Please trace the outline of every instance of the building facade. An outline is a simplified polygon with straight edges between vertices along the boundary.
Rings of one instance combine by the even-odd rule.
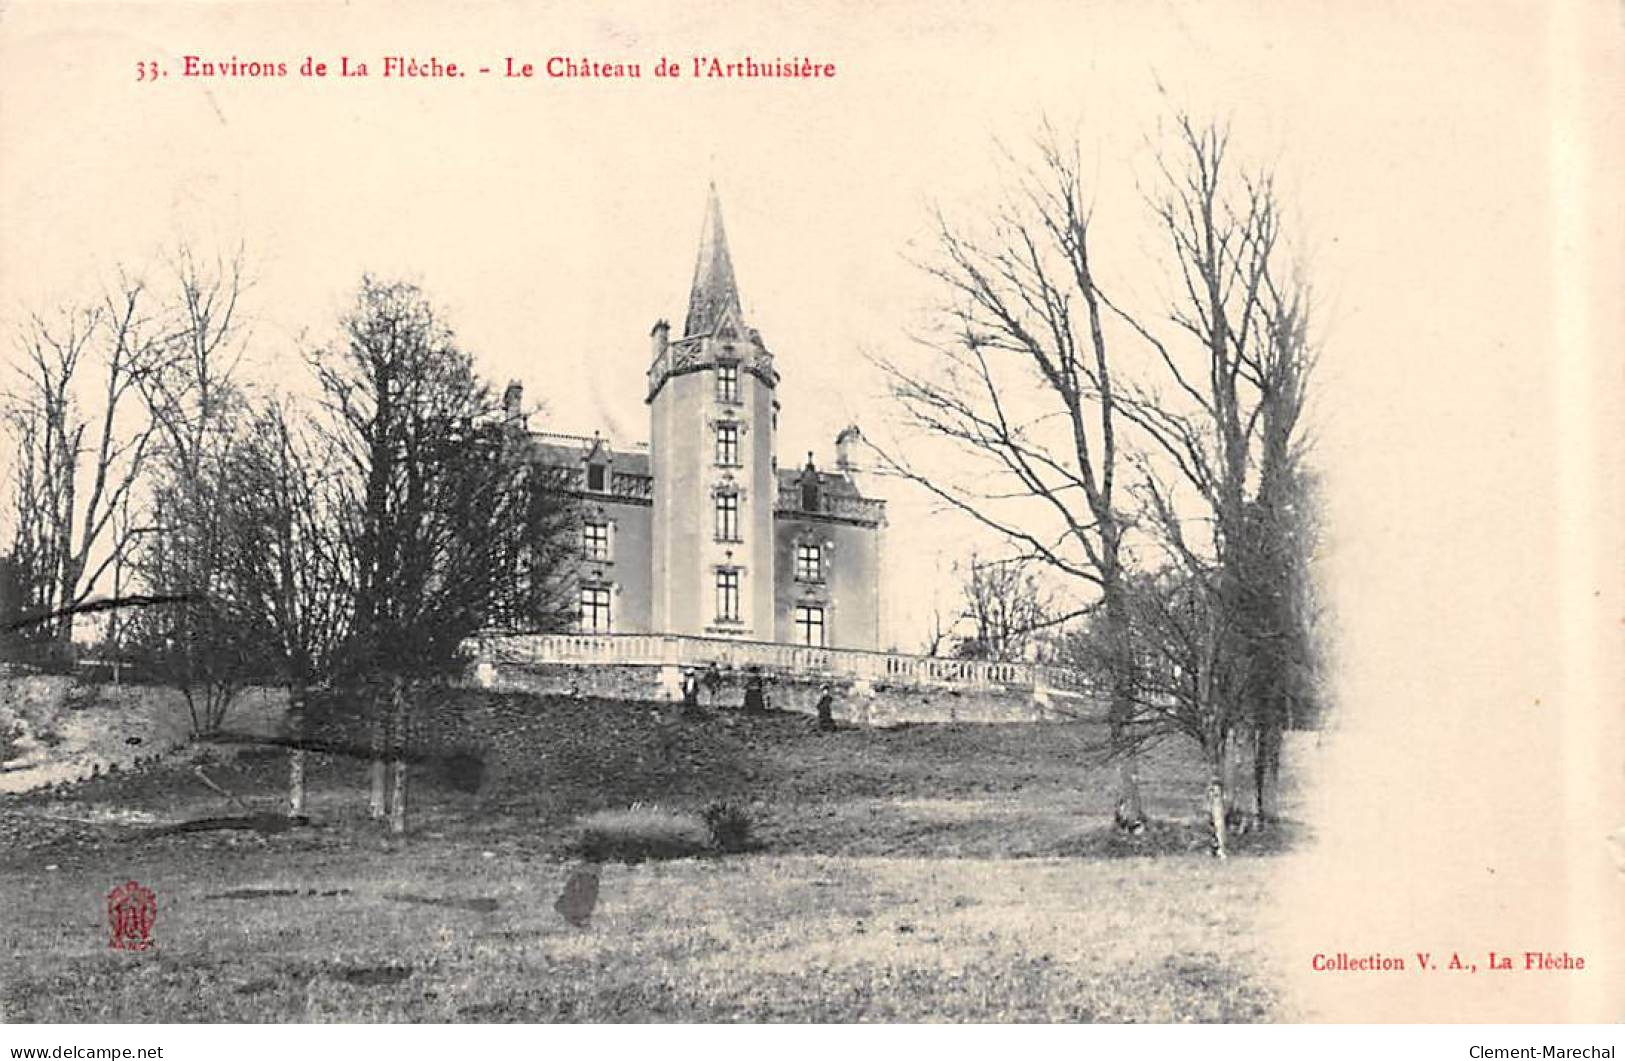
[[[650,442],[622,447],[605,438],[531,433],[530,458],[578,475],[582,514],[580,565],[577,574],[581,632],[663,633],[855,649],[882,647],[881,544],[886,521],[884,501],[865,495],[853,456],[861,434],[850,426],[837,437],[834,469],[819,469],[810,452],[804,464],[780,469],[775,449],[781,378],[771,351],[744,318],[715,186],[710,191],[683,329],[676,337],[665,319],[652,327],[646,399],[650,415]],[[522,393],[514,383],[505,398],[512,417],[516,415]]]

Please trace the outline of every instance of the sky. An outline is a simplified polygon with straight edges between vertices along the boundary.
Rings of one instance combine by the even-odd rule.
[[[1360,796],[1327,809],[1351,839],[1374,844],[1375,809],[1403,802],[1459,823],[1486,851],[1528,871],[1450,904],[1376,903],[1372,931],[1390,946],[1417,936],[1414,919],[1576,894],[1509,843],[1543,813],[1564,820],[1593,812],[1618,775],[1586,748],[1617,747],[1620,34],[1617,7],[1588,1],[7,6],[0,15],[0,324],[93,290],[114,262],[151,263],[163,247],[245,247],[255,275],[252,349],[261,378],[287,386],[300,350],[330,329],[363,272],[415,277],[494,380],[520,379],[550,429],[646,439],[648,329],[660,317],[681,320],[709,181],[716,181],[748,321],[762,332],[782,371],[780,460],[831,456],[831,440],[852,421],[883,435],[893,412],[869,358],[908,351],[931,286],[914,266],[934,207],[970,214],[999,187],[994,139],[1020,146],[1044,120],[1076,132],[1092,173],[1109,282],[1149,295],[1145,142],[1172,105],[1229,122],[1238,150],[1276,170],[1308,254],[1323,316],[1312,428],[1328,490],[1323,558],[1351,729],[1362,733],[1328,763]],[[202,79],[180,77],[183,57],[331,63],[394,54],[499,67],[554,56],[645,64],[641,81]],[[889,619],[893,641],[910,648],[923,635],[947,565],[977,536],[896,483],[889,527]],[[658,56],[810,57],[838,65],[831,81],[670,83],[648,77]],[[1566,831],[1550,837],[1556,865],[1596,854]],[[1568,939],[1568,902],[1553,898],[1543,940]],[[1425,840],[1382,864],[1408,871],[1425,862]],[[1531,770],[1543,780],[1507,796],[1505,782]],[[172,71],[136,81],[138,62]]]
[[[1000,190],[994,141],[1022,149],[1043,119],[1077,135],[1091,169],[1109,282],[1143,287],[1152,248],[1136,184],[1149,178],[1146,143],[1173,105],[1231,123],[1240,153],[1279,171],[1326,310],[1320,431],[1330,464],[1357,446],[1367,475],[1414,456],[1407,433],[1365,430],[1384,415],[1404,417],[1404,393],[1458,388],[1438,416],[1449,422],[1504,396],[1519,377],[1457,372],[1463,359],[1437,350],[1530,350],[1540,345],[1545,279],[1489,247],[1535,247],[1544,237],[1544,154],[1521,148],[1546,136],[1545,62],[1529,45],[1538,17],[1480,18],[1469,5],[1442,6],[1429,33],[1400,5],[1304,5],[1292,18],[1266,4],[1021,5],[998,17],[969,4],[734,9],[489,5],[460,20],[418,6],[381,21],[374,6],[329,7],[306,20],[269,5],[68,9],[19,5],[8,15],[0,283],[6,311],[56,304],[93,288],[114,262],[148,268],[181,239],[203,248],[243,245],[258,283],[249,301],[260,372],[284,384],[302,346],[327,336],[363,271],[419,279],[494,380],[520,379],[550,429],[646,439],[643,381],[651,323],[683,313],[708,181],[718,182],[747,315],[776,354],[782,375],[781,459],[827,458],[834,435],[851,421],[882,438],[894,413],[869,357],[907,357],[933,290],[912,263],[928,250],[931,209],[969,217]],[[377,58],[396,53],[492,65],[557,56],[651,62],[658,56],[809,56],[837,63],[836,79],[814,82],[383,81]],[[180,78],[186,54],[222,61],[372,60],[373,79],[204,80]],[[923,520],[929,503],[900,487],[892,509],[909,557],[957,558],[973,529],[957,518]],[[923,597],[894,593],[890,639],[907,648],[927,626]],[[135,64],[152,60],[172,71],[158,83],[135,81]],[[1483,308],[1522,300],[1532,311],[1492,321]],[[1418,263],[1450,263],[1419,282]]]

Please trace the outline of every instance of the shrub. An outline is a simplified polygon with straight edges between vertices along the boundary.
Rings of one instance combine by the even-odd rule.
[[[20,754],[17,744],[26,734],[24,727],[19,724],[0,728],[0,762],[9,762]]]
[[[582,832],[577,848],[583,857],[596,861],[614,860],[635,863],[650,859],[682,858],[702,853],[707,849],[708,830],[705,822],[693,814],[663,809],[657,806],[634,805],[626,810],[605,810],[588,815],[579,822]]]
[[[743,808],[725,801],[717,801],[710,804],[704,812],[704,821],[709,831],[711,846],[724,853],[738,853],[748,850],[751,844],[752,819]]]

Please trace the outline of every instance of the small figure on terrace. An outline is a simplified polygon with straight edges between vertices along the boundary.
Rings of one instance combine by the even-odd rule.
[[[825,732],[831,732],[836,730],[837,726],[833,716],[833,695],[830,685],[824,683],[820,688],[820,696],[816,704],[817,718],[817,730]]]
[[[747,712],[756,713],[765,712],[767,708],[764,691],[764,680],[759,668],[753,664],[749,669],[747,677],[744,698],[744,708]]]

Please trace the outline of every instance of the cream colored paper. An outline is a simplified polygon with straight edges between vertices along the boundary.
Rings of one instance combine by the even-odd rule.
[[[641,384],[650,323],[680,311],[707,181],[720,186],[747,312],[775,350],[786,382],[780,454],[827,448],[842,425],[881,418],[881,382],[862,356],[899,346],[928,292],[907,260],[934,203],[970,209],[994,182],[989,139],[1023,140],[1044,116],[1083,139],[1108,225],[1139,207],[1130,160],[1169,102],[1232,121],[1239,145],[1279,166],[1327,311],[1314,418],[1328,498],[1326,578],[1336,618],[1340,723],[1321,741],[1314,808],[1321,844],[1280,862],[1276,956],[1305,1017],[1338,1021],[1617,1020],[1625,1016],[1625,680],[1622,468],[1621,26],[1609,3],[1222,3],[554,4],[6,4],[0,19],[0,312],[14,316],[179,239],[245,244],[259,279],[258,357],[294,359],[301,333],[332,321],[362,270],[416,276],[449,310],[492,378],[522,378],[559,428],[639,441],[648,431]],[[1585,971],[1416,978],[1312,972],[1314,954],[1489,953],[1584,955]],[[888,618],[895,643],[911,649],[929,609],[930,572],[956,532],[924,520],[925,506],[896,498],[891,535],[920,548],[895,550]],[[774,81],[653,77],[658,60],[749,56],[834,64],[834,77]],[[463,78],[381,78],[386,55],[492,68]],[[643,65],[637,79],[547,78],[549,58]],[[287,63],[288,77],[183,77],[188,54],[202,63]],[[367,80],[335,75],[343,56],[373,68]],[[298,74],[306,57],[329,64],[325,79]],[[506,77],[509,57],[539,76]]]

